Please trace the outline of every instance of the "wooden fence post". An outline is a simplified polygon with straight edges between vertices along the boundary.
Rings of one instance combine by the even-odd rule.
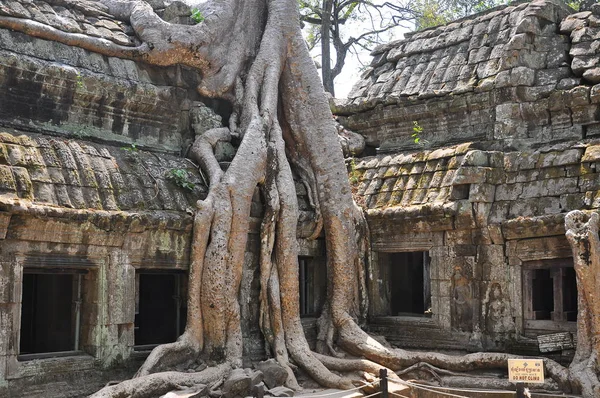
[[[525,384],[521,382],[517,382],[516,385],[516,397],[519,398],[525,398]]]
[[[388,398],[388,384],[387,373],[387,369],[380,369],[380,381],[381,397],[384,398]]]

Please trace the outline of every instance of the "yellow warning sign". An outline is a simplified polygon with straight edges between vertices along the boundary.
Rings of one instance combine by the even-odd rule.
[[[508,367],[509,381],[513,382],[534,383],[544,383],[544,367],[542,359],[508,359]]]

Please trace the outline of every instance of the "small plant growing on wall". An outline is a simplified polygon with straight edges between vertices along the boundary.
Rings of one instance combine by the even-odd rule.
[[[125,147],[121,147],[121,149],[131,154],[136,153],[137,153],[139,149],[138,148],[135,143],[133,143],[129,146]]]
[[[415,144],[422,146],[429,144],[429,141],[426,140],[421,137],[421,135],[423,132],[423,127],[419,125],[418,121],[413,121],[413,126],[412,128],[413,132],[411,136]]]
[[[349,162],[349,182],[354,185],[358,183],[359,181],[360,174],[356,168],[356,163],[354,158],[350,158],[352,159]]]
[[[195,8],[192,8],[191,11],[192,12],[190,18],[197,24],[202,22],[206,19],[205,18],[199,9]]]
[[[120,149],[126,152],[126,159],[130,161],[134,162],[138,160],[138,155],[139,149],[134,142],[128,146],[122,147]]]
[[[421,140],[421,138],[420,136],[423,131],[423,129],[419,124],[417,121],[413,121],[413,126],[412,131],[413,129],[413,133],[411,136],[413,139],[415,144],[420,144]]]
[[[76,84],[77,88],[82,89],[84,86],[82,75],[78,72],[77,71],[76,78]]]
[[[170,169],[167,174],[167,179],[171,180],[174,184],[189,191],[193,191],[196,185],[189,180],[190,176],[186,170],[182,169]]]

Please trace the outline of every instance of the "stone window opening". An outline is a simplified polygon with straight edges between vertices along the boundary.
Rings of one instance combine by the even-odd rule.
[[[142,270],[135,273],[135,318],[134,331],[135,351],[142,351],[149,350],[160,344],[175,342],[185,329],[187,310],[187,279],[184,273]]]
[[[523,262],[523,290],[524,320],[531,321],[576,322],[577,318],[577,295],[576,276],[573,266],[573,261],[569,258],[550,260]]]
[[[326,268],[323,264],[319,264],[318,258],[300,256],[298,259],[299,269],[299,296],[300,316],[307,318],[319,316],[326,294]]]
[[[425,251],[419,251],[415,252],[405,252],[389,253],[388,284],[390,315],[395,316],[431,316],[431,285],[429,252]]]
[[[18,360],[20,361],[82,354],[80,345],[82,309],[82,294],[83,276],[88,271],[73,269],[34,268],[25,268],[23,273],[22,292],[21,317]]]

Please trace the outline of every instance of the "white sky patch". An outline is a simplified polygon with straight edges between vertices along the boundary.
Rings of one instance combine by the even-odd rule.
[[[359,79],[364,68],[370,64],[372,58],[369,51],[357,46],[353,46],[357,53],[356,55],[351,49],[346,56],[346,61],[341,73],[334,80],[336,98],[346,98],[352,87]],[[356,19],[347,21],[341,28],[344,42],[350,37],[357,37],[366,32],[371,31],[379,27],[379,21],[372,22],[368,15],[359,15]],[[404,33],[414,29],[411,23],[407,21],[403,25],[393,28],[386,32],[380,34],[380,41],[383,43],[403,38]],[[310,53],[320,66],[321,62],[320,56],[321,51],[320,43]],[[335,50],[332,43],[331,47],[332,67],[335,65]],[[373,3],[383,4],[384,0],[377,0]],[[391,12],[387,11],[383,17],[389,16]]]

